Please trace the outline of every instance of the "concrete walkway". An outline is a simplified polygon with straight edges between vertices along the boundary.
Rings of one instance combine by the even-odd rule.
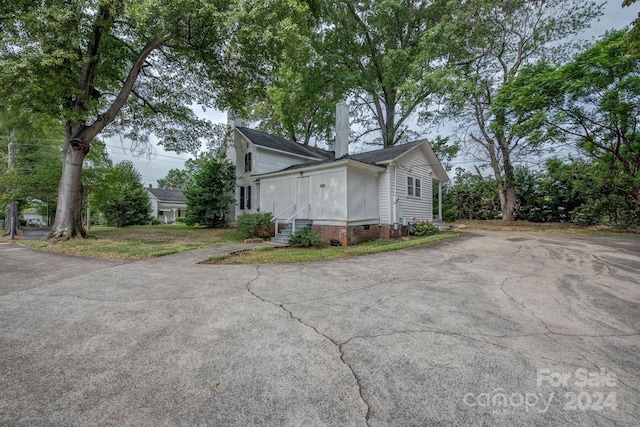
[[[0,425],[271,425],[275,426],[496,425],[508,426],[561,425],[635,425],[640,417],[640,241],[636,238],[594,237],[530,233],[470,232],[463,237],[428,246],[372,256],[296,265],[239,266],[197,265],[215,250],[208,248],[145,261],[126,263],[44,253],[13,244],[0,244]]]

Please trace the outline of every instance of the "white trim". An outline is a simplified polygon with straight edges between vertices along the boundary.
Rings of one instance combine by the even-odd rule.
[[[293,169],[262,174],[252,176],[263,178],[270,178],[282,176],[301,174],[305,172],[310,172],[318,170],[337,168],[344,166],[380,173],[384,171],[384,168],[380,166],[376,166],[351,159],[344,159],[340,160],[317,164],[313,164],[308,166],[304,166]]]

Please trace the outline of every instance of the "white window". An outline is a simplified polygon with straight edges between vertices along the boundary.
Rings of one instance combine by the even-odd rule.
[[[421,198],[421,179],[409,176],[408,178],[407,176],[407,195],[412,197]]]

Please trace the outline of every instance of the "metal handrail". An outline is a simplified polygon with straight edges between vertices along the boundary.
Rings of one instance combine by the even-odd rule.
[[[294,203],[294,204],[290,206],[277,215],[274,216],[272,220],[274,222],[275,226],[274,237],[277,236],[278,232],[279,217],[286,212],[292,209],[295,209],[297,205],[297,203]]]
[[[277,221],[280,216],[291,209],[295,209],[295,208],[297,204],[293,204],[278,214],[273,217],[272,221]]]
[[[295,231],[295,222],[294,218],[301,212],[309,207],[310,207],[310,203],[299,210],[286,220],[286,223],[292,222],[292,233],[296,232]]]

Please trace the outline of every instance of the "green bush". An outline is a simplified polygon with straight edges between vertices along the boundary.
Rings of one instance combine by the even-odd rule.
[[[302,247],[319,246],[322,244],[322,239],[320,235],[316,232],[312,230],[310,226],[305,226],[305,227],[291,234],[289,239],[289,243],[294,246],[298,247]]]
[[[185,217],[177,217],[175,220],[176,223],[185,223]]]
[[[157,218],[153,217],[151,220],[151,225],[158,225],[162,224],[162,221]]]
[[[428,221],[418,221],[414,223],[415,236],[429,236],[438,233],[439,229],[432,223]]]
[[[273,215],[268,212],[263,213],[257,212],[259,213],[245,213],[238,217],[236,223],[236,228],[243,238],[261,238],[263,239],[271,237],[274,233]]]

